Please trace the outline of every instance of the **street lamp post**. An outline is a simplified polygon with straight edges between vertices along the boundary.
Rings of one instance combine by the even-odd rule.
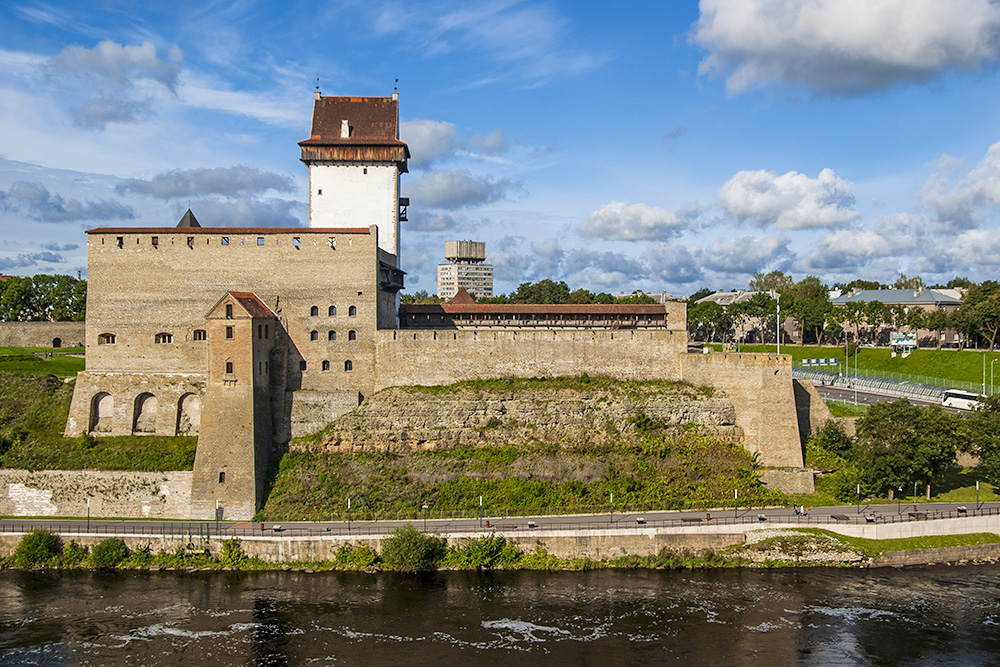
[[[980,487],[980,483],[977,479],[976,486],[977,498],[976,509],[977,511],[981,509],[979,498]]]
[[[914,483],[914,489],[913,496],[914,506],[916,506],[916,494],[918,483],[916,480]]]
[[[993,359],[990,364],[990,392],[992,395],[995,391],[994,386],[994,371],[993,366],[999,359]]]
[[[89,533],[90,521],[90,517],[91,499],[89,496],[86,498],[87,512],[87,530]],[[977,484],[977,490],[978,488],[978,482]]]
[[[776,332],[777,354],[780,355],[780,299],[776,303]]]
[[[857,513],[860,514],[860,497],[861,493],[860,488],[860,483],[858,483],[857,486]]]
[[[734,519],[738,518],[738,488],[734,488]]]
[[[614,492],[610,493],[610,512],[609,519],[610,523],[613,523],[613,512],[614,508],[613,501],[613,493]]]
[[[215,515],[216,528],[216,532],[217,536],[220,536],[219,524],[220,516],[219,507],[220,509],[220,502],[217,498],[216,502]]]
[[[427,530],[427,512],[429,508],[428,505],[425,504],[421,506],[424,514],[423,522],[424,532],[428,531]]]
[[[900,486],[898,487],[897,498],[897,512],[901,517],[901,503],[902,487]]]
[[[349,497],[347,500],[347,513],[348,531],[351,532],[351,500]]]
[[[856,347],[855,352],[855,374],[853,382],[854,388],[854,404],[857,405],[857,391],[858,369],[858,360],[860,348]]]

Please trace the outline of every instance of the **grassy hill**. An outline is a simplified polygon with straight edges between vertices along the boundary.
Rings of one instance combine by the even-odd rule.
[[[60,377],[73,377],[85,368],[84,348],[44,348],[0,347],[0,373],[30,375],[52,375]],[[75,354],[82,356],[69,356]]]
[[[988,352],[972,350],[953,350],[919,349],[905,359],[900,356],[892,358],[890,348],[860,348],[857,364],[859,368],[879,372],[895,372],[981,384],[983,380],[983,362],[985,357],[987,391],[990,384],[990,365],[993,360],[1000,359],[1000,352]],[[843,347],[782,345],[781,352],[792,356],[797,366],[803,358],[835,358],[843,364],[845,356]],[[775,352],[775,345],[745,345],[740,348],[742,352]],[[1000,388],[1000,367],[994,366],[994,383]],[[819,368],[837,371],[837,366]],[[852,357],[850,361],[852,370],[856,360]],[[712,345],[717,350],[722,348],[718,345]]]

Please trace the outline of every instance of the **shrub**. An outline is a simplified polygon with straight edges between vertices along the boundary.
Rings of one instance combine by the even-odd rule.
[[[15,567],[27,568],[45,565],[61,552],[60,537],[56,534],[42,528],[38,528],[23,536],[15,550],[13,557],[13,563]]]
[[[392,534],[383,541],[381,557],[386,569],[408,573],[412,573],[436,569],[445,552],[445,543],[443,539],[423,534],[416,530],[410,523],[394,530]]]
[[[239,539],[229,539],[222,542],[222,552],[220,560],[222,566],[239,568],[245,565],[249,559],[243,551]]]
[[[85,547],[78,544],[74,541],[71,541],[68,545],[64,546],[62,553],[62,563],[65,565],[76,565],[82,562],[88,555],[88,549]]]
[[[333,558],[333,564],[337,569],[354,570],[363,570],[374,566],[378,563],[379,557],[377,553],[371,548],[365,545],[354,545],[348,544],[340,547],[334,551]]]
[[[512,567],[517,565],[525,554],[512,542],[501,536],[491,535],[473,539],[462,547],[450,551],[446,561],[448,565],[465,568],[490,569],[501,567]]]
[[[95,545],[91,550],[90,557],[90,561],[93,566],[100,569],[109,569],[117,567],[120,564],[129,556],[129,551],[123,540],[116,538],[108,538]]]

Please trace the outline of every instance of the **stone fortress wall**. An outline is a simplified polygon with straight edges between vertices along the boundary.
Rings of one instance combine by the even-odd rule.
[[[85,337],[86,323],[82,321],[76,322],[0,322],[0,346],[7,347],[38,347],[53,348],[80,347],[84,345]]]

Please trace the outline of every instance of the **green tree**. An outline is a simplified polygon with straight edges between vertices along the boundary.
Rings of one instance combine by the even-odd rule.
[[[906,275],[901,273],[893,285],[893,288],[897,289],[918,290],[924,288],[925,284],[923,280],[920,276],[907,277]]]
[[[563,304],[568,302],[570,292],[566,283],[562,281],[557,282],[547,279],[534,283],[522,283],[509,297],[514,303],[527,304]]]
[[[435,295],[431,295],[425,290],[420,290],[411,295],[409,294],[405,294],[401,295],[400,300],[401,305],[414,304],[439,304],[443,302],[443,299]]]
[[[13,556],[13,563],[16,567],[27,568],[45,565],[62,552],[59,535],[37,527],[31,532],[23,536],[15,549]]]
[[[963,313],[964,324],[970,332],[974,330],[989,342],[990,349],[995,347],[1000,329],[1000,282],[988,280],[969,288],[962,305],[958,312]]]
[[[393,533],[382,542],[382,548],[381,557],[386,569],[402,572],[412,573],[436,569],[439,563],[445,554],[445,543],[443,539],[420,533],[410,523],[395,529]]]
[[[865,489],[875,493],[882,493],[915,483],[926,486],[928,497],[930,493],[929,482],[933,476],[954,462],[957,449],[962,440],[961,421],[938,406],[923,408],[915,406],[905,398],[894,402],[878,403],[870,407],[868,413],[858,420],[856,441],[852,461],[860,471]]]
[[[792,286],[789,292],[794,300],[789,313],[798,321],[801,331],[801,342],[806,343],[806,329],[813,331],[816,344],[821,344],[828,317],[833,308],[829,295],[829,289],[815,276],[808,276]]]
[[[924,327],[936,331],[937,337],[937,348],[940,349],[942,343],[943,331],[950,327],[950,316],[947,310],[941,309],[926,312]]]
[[[792,289],[794,282],[792,277],[779,270],[774,270],[767,273],[759,272],[755,274],[749,282],[749,291],[759,291],[768,292],[773,290],[779,294],[782,294]]]
[[[978,409],[966,418],[967,450],[981,459],[982,465],[980,469],[983,473],[984,479],[995,487],[1000,488],[1000,395],[992,395],[981,400]]]

